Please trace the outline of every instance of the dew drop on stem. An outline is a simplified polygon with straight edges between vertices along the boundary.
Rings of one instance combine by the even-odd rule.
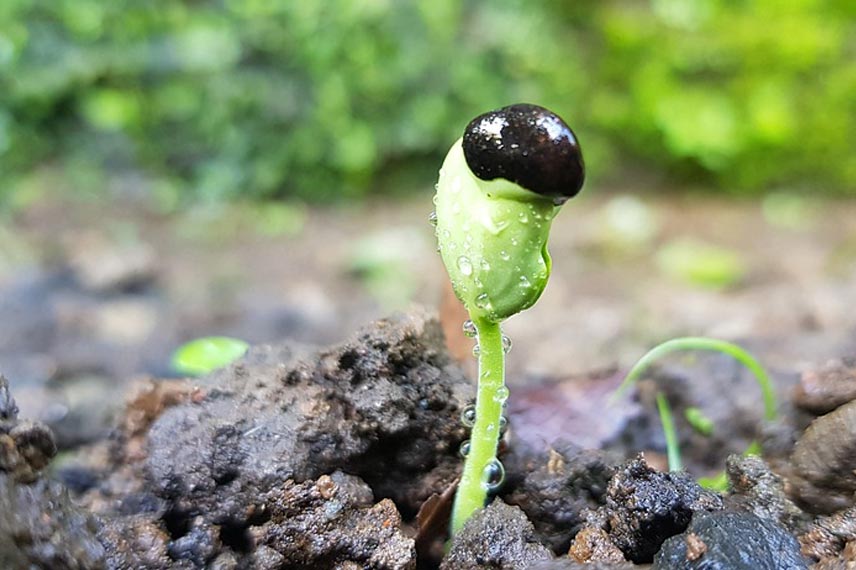
[[[507,429],[508,425],[508,421],[506,417],[504,416],[500,416],[499,425],[500,430],[500,434],[504,434]]]
[[[504,335],[502,335],[502,345],[503,351],[506,355],[507,354],[511,351],[513,345],[512,341],[508,336]]]
[[[473,338],[477,336],[478,332],[476,326],[472,320],[466,320],[463,324],[462,328],[464,336],[468,338]]]
[[[430,224],[433,226],[437,226],[438,221],[438,217],[436,211],[432,211],[429,215],[428,219]]]
[[[482,475],[481,481],[483,488],[489,492],[497,491],[505,480],[505,470],[502,464],[498,459],[494,458],[486,465]]]
[[[477,343],[473,348],[472,352],[473,356],[477,357],[479,356],[481,352],[480,347]]]
[[[509,389],[505,386],[500,386],[495,392],[493,398],[495,402],[500,403],[505,403],[509,396]]]
[[[469,440],[464,440],[466,441],[462,442],[459,448],[459,452],[460,456],[466,458],[470,452],[471,444]]]
[[[461,414],[461,421],[464,426],[470,428],[474,426],[476,419],[476,410],[475,406],[471,404],[464,408]]]

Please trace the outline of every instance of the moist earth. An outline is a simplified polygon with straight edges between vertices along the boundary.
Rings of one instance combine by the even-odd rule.
[[[586,450],[554,438],[540,449],[532,439],[514,439],[515,416],[503,459],[508,473],[504,493],[466,524],[443,560],[418,554],[410,521],[430,496],[448,497],[461,466],[458,448],[467,435],[459,416],[474,394],[472,384],[446,355],[439,323],[417,310],[370,325],[343,344],[323,349],[288,344],[254,347],[240,362],[200,380],[143,381],[132,396],[110,441],[89,448],[85,461],[55,465],[54,475],[78,493],[73,502],[64,486],[44,474],[57,449],[54,436],[44,424],[20,420],[6,381],[0,377],[0,568],[340,569],[483,568],[626,568],[654,562],[657,568],[728,568],[735,547],[758,568],[848,567],[856,557],[850,429],[854,403],[843,403],[819,419],[794,443],[786,432],[780,448],[789,454],[769,465],[760,458],[733,456],[726,461],[730,492],[724,496],[701,488],[688,474],[654,470],[641,456],[621,463],[618,445],[607,451]],[[804,488],[835,499],[827,515],[814,519],[800,508],[809,500]],[[634,404],[625,416],[624,430],[631,430],[651,412]],[[770,554],[778,548],[790,566],[770,566]]]

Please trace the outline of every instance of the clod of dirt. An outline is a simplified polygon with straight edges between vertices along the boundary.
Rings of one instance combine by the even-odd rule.
[[[556,560],[537,562],[525,567],[525,570],[642,570],[649,566],[640,566],[634,565],[628,562],[616,563],[600,562],[584,563],[580,563],[567,559],[556,559]]]
[[[722,511],[713,513],[700,513],[694,517],[686,532],[666,540],[655,558],[652,570],[796,570],[808,568],[806,561],[801,557],[797,540],[777,524],[748,513]]]
[[[438,322],[421,313],[376,322],[345,344],[310,355],[290,347],[256,347],[243,361],[199,383],[208,396],[204,400],[170,407],[154,423],[148,433],[150,450],[145,468],[159,495],[191,502],[201,509],[239,520],[246,517],[239,511],[259,489],[266,489],[272,474],[278,479],[309,480],[339,468],[363,478],[380,498],[390,497],[411,515],[426,497],[444,487],[425,488],[426,479],[442,485],[455,477],[461,461],[457,451],[466,433],[458,417],[474,387],[447,359]]]
[[[29,484],[17,483],[6,474],[0,472],[0,568],[10,569],[38,568],[88,570],[106,569],[104,548],[96,537],[97,528],[93,518],[80,510],[72,504],[65,489],[57,482],[41,479]]]
[[[104,535],[125,558],[138,547],[151,563],[133,559],[126,567],[172,568],[179,564],[251,565],[256,568],[300,567],[305,568],[409,568],[416,562],[413,541],[402,536],[397,506],[387,499],[373,505],[374,498],[391,498],[410,513],[430,493],[443,490],[456,476],[461,464],[457,451],[466,432],[458,417],[474,388],[447,359],[437,321],[419,313],[376,322],[345,344],[316,352],[292,345],[253,348],[241,362],[194,383],[177,382],[159,387],[145,386],[132,401],[117,449],[113,449],[111,476],[83,499],[106,519]],[[365,477],[372,488],[352,476],[326,475],[341,470]]]
[[[533,526],[518,507],[507,505],[497,498],[486,508],[479,511],[469,520],[452,540],[451,549],[440,566],[440,570],[516,570],[524,568],[536,561],[553,559],[550,551],[536,540]]]
[[[856,400],[838,408],[834,411],[814,420],[796,443],[791,459],[793,474],[791,480],[796,498],[801,507],[810,512],[818,514],[828,514],[847,507],[854,504],[854,493],[856,493]]]
[[[852,549],[856,549],[856,506],[833,515],[817,518],[799,538],[803,555],[815,561],[836,560],[850,544]]]
[[[576,534],[568,554],[570,558],[577,562],[586,564],[595,563],[625,563],[625,557],[621,550],[613,544],[606,532],[602,528],[586,527]]]
[[[603,529],[608,535],[613,544],[621,550],[626,558],[638,564],[651,562],[664,540],[684,531],[696,512],[721,510],[723,506],[722,498],[717,494],[703,489],[686,473],[657,472],[650,468],[640,455],[619,468],[607,487],[606,504],[591,514],[586,526]]]
[[[9,391],[8,382],[4,376],[0,375],[0,422],[8,422],[13,421],[17,418],[18,410],[17,406]]]
[[[850,358],[829,361],[821,368],[804,372],[801,376],[799,385],[795,388],[793,400],[796,406],[800,408],[815,414],[825,414],[851,401],[856,399],[856,359]]]
[[[0,473],[6,473],[16,482],[29,483],[35,481],[42,469],[46,467],[57,451],[55,441],[49,428],[39,423],[17,420],[17,407],[9,391],[7,379],[0,375]]]
[[[279,554],[287,566],[320,570],[352,567],[389,570],[403,570],[416,568],[415,541],[402,535],[400,517],[393,503],[388,498],[371,507],[371,490],[357,478],[336,472],[331,476],[322,476],[317,481],[298,484],[286,484],[284,489],[271,490],[263,499],[265,508],[259,515],[268,518],[266,522],[250,529],[247,538],[258,548],[269,549]]]
[[[571,540],[584,522],[583,510],[598,508],[603,503],[608,483],[616,468],[601,451],[583,450],[573,444],[559,441],[546,452],[530,459],[515,469],[525,473],[524,477],[504,499],[510,504],[519,506],[533,524],[540,539],[556,553],[567,552]]]
[[[805,514],[786,496],[782,479],[771,471],[766,463],[761,457],[753,456],[731,455],[726,462],[726,472],[728,477],[730,493],[726,498],[726,503],[729,509],[748,512],[766,520],[775,522],[792,532],[808,523]]]
[[[72,504],[65,489],[58,483],[40,478],[40,473],[56,452],[53,436],[48,428],[39,424],[17,420],[17,408],[11,396],[6,379],[0,375],[0,568],[8,569],[27,568],[74,569],[88,570],[105,568],[103,546],[97,541],[95,520]]]

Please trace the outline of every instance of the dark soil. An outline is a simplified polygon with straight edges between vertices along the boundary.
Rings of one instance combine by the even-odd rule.
[[[57,450],[50,430],[41,424],[21,421],[5,380],[0,381],[0,533],[5,568],[214,568],[401,569],[437,567],[448,569],[576,568],[625,568],[653,562],[656,568],[738,568],[800,568],[812,561],[828,565],[851,557],[855,530],[852,509],[813,521],[784,492],[798,480],[846,496],[845,452],[820,451],[812,461],[801,459],[808,444],[829,421],[836,433],[846,428],[853,402],[817,419],[795,445],[788,472],[778,476],[759,458],[730,457],[727,472],[732,492],[725,496],[702,489],[688,474],[657,471],[640,457],[620,462],[620,445],[609,452],[583,449],[558,439],[545,449],[511,436],[503,458],[509,474],[501,497],[467,523],[440,562],[437,548],[417,549],[412,522],[421,505],[432,495],[446,496],[460,469],[459,446],[467,435],[458,417],[474,389],[446,354],[438,322],[419,312],[374,323],[343,344],[320,350],[293,344],[254,347],[242,361],[200,380],[144,381],[130,397],[119,428],[109,440],[93,447],[73,465],[61,466],[56,473],[81,491],[73,503],[63,486],[42,473]],[[633,430],[639,420],[627,419],[623,430]],[[805,501],[798,485],[793,498]]]

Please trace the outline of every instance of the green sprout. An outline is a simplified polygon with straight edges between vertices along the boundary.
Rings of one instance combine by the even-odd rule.
[[[684,337],[667,341],[652,349],[636,362],[614,394],[613,399],[617,398],[638,381],[651,364],[669,354],[680,350],[700,350],[716,352],[730,356],[745,366],[752,374],[761,391],[764,404],[764,420],[771,422],[777,420],[777,402],[771,379],[757,359],[738,345],[721,340],[702,337]],[[671,409],[664,394],[658,390],[656,397],[658,412],[666,441],[667,458],[670,472],[682,470],[682,464],[678,440]],[[710,436],[714,430],[714,423],[697,408],[689,406],[685,412],[685,418],[694,430],[703,435]],[[720,491],[727,487],[726,473],[722,472],[715,476],[699,478],[699,482],[703,487]],[[756,441],[752,441],[743,455],[761,455],[761,445]]]
[[[456,533],[476,510],[484,506],[488,494],[500,486],[505,472],[496,455],[503,423],[502,411],[509,392],[505,385],[505,354],[511,342],[501,333],[500,322],[534,304],[544,290],[551,270],[551,260],[546,247],[551,224],[561,205],[580,191],[584,178],[584,165],[575,134],[558,116],[540,106],[517,104],[481,115],[468,124],[463,137],[451,147],[440,172],[433,216],[439,248],[455,292],[471,316],[464,329],[477,338],[479,368],[476,407],[465,410],[464,421],[472,427],[471,439],[463,448],[466,459],[452,514],[452,534]]]
[[[250,346],[242,340],[221,336],[199,338],[186,343],[177,349],[172,355],[172,366],[177,372],[190,376],[201,376],[228,365],[242,357]]]

